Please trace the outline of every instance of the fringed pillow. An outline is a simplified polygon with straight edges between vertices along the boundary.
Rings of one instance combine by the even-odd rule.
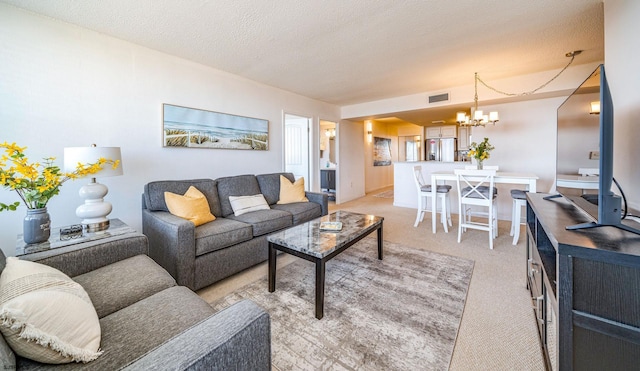
[[[99,349],[101,337],[100,323],[95,309],[87,293],[81,286],[59,270],[39,263],[20,260],[14,257],[8,257],[5,268],[0,276],[0,329],[7,342],[16,354],[42,363],[57,364],[76,362],[88,362],[94,360],[102,353]]]

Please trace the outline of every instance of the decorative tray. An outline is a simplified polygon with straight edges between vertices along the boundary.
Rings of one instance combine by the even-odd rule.
[[[340,222],[321,222],[320,225],[320,230],[323,231],[340,231],[342,228],[342,223]]]

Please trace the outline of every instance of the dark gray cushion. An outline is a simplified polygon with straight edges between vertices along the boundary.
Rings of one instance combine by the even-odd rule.
[[[255,175],[238,175],[240,176],[225,177],[217,179],[218,194],[220,202],[222,215],[226,217],[234,213],[229,200],[229,196],[250,196],[258,194],[262,194]]]
[[[6,258],[1,248],[0,251],[0,274],[3,271],[6,265]]]
[[[274,209],[267,210],[259,210],[236,216],[232,214],[228,218],[246,223],[251,225],[253,229],[253,236],[259,236],[273,232],[293,225],[293,219],[292,214],[285,211]]]
[[[526,199],[526,194],[528,191],[517,189],[514,189],[510,190],[511,197],[515,199],[522,199],[522,200]]]
[[[154,261],[146,255],[138,255],[72,278],[79,283],[85,290],[91,299],[99,318],[106,316],[165,289],[176,285],[175,279]]]
[[[292,214],[293,218],[293,224],[296,225],[322,216],[322,209],[320,205],[316,203],[310,202],[296,202],[298,203],[283,204],[279,204],[271,205],[272,209],[282,210]]]
[[[437,185],[436,193],[448,193],[451,189],[452,187],[449,185]],[[433,190],[432,189],[431,185],[425,185],[421,187],[421,191],[426,192],[430,192]]]
[[[487,186],[480,186],[477,188],[477,192],[475,192],[475,191],[468,195],[466,195],[473,188],[469,187],[466,187],[462,189],[462,195],[465,195],[469,198],[479,198],[477,199],[484,198],[479,194],[478,193],[479,191],[484,197],[485,198],[489,198],[489,187]],[[497,189],[494,186],[493,191],[493,198],[496,198],[498,193]]]
[[[144,186],[144,195],[146,208],[152,211],[168,211],[164,197],[164,192],[170,192],[182,195],[188,190],[190,186],[194,186],[205,195],[212,213],[217,217],[223,216],[218,196],[217,181],[210,179],[195,179],[193,180],[170,180],[150,182]]]
[[[198,256],[230,246],[235,244],[249,240],[253,237],[253,230],[251,225],[226,218],[218,218],[215,220],[195,228],[195,240],[196,256]]]
[[[294,182],[296,177],[291,173],[273,173],[269,174],[264,174],[256,175],[261,191],[269,205],[273,205],[279,200],[280,188],[280,175],[285,176],[289,181]]]
[[[170,339],[204,320],[213,314],[214,310],[207,303],[186,287],[180,286],[174,286],[133,304],[101,319],[100,323],[102,335],[100,347],[104,352],[99,358],[87,364],[77,363],[72,363],[61,366],[65,369],[117,370],[138,359]],[[20,357],[18,361],[18,369],[27,369],[52,368],[52,366],[40,364]]]

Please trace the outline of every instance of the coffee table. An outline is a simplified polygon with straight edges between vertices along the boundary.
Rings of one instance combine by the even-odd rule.
[[[269,292],[275,292],[276,266],[276,249],[315,263],[316,267],[315,308],[315,315],[317,319],[322,319],[324,314],[325,263],[339,254],[371,233],[377,230],[378,259],[383,260],[383,217],[355,213],[344,211],[337,211],[333,213],[267,236],[269,247]],[[321,222],[342,222],[342,227],[341,231],[320,231]]]

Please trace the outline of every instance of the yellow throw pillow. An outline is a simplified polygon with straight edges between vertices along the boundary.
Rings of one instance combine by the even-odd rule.
[[[42,363],[57,364],[76,362],[89,362],[96,359],[103,352],[99,350],[101,339],[100,323],[95,309],[88,295],[82,286],[57,269],[38,263],[20,260],[14,257],[7,257],[6,266],[0,276],[0,330],[6,341],[16,354]]]
[[[197,226],[215,220],[215,216],[211,213],[209,205],[205,196],[196,187],[191,186],[184,195],[180,195],[169,192],[164,192],[165,201],[170,213],[177,216],[188,220],[192,222]]]
[[[302,177],[292,183],[284,176],[280,175],[280,191],[279,200],[276,204],[286,204],[300,202],[308,202],[308,200],[305,196],[304,178]]]

